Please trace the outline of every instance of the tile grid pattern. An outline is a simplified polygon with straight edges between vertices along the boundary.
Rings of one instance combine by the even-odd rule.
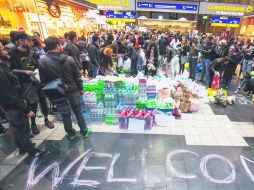
[[[184,135],[187,145],[217,146],[249,146],[246,142],[243,137],[254,137],[254,128],[252,123],[236,122],[231,122],[226,115],[215,115],[210,106],[206,104],[200,105],[200,110],[198,113],[186,114],[182,114],[182,120],[176,120],[174,126],[164,127],[160,127],[156,126],[150,130],[143,131],[142,134],[149,134],[172,135]],[[52,130],[48,129],[45,127],[41,127],[41,133],[32,139],[38,147],[43,141],[48,140],[61,140],[65,137],[65,133],[63,125],[61,122],[54,122],[56,127]],[[8,175],[21,161],[25,159],[26,155],[20,156],[17,149],[16,150],[0,163],[0,181]],[[88,126],[93,129],[93,132],[108,133],[137,133],[137,132],[128,130],[124,130],[120,129],[115,125],[97,124],[90,123]],[[40,126],[44,125],[43,124],[43,118],[39,118],[36,123]],[[50,116],[50,120],[55,120],[55,116]],[[78,126],[74,123],[74,128],[78,131]]]

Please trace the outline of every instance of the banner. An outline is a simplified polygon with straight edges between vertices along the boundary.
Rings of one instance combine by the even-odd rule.
[[[201,2],[200,6],[200,10],[199,12],[200,14],[213,15],[233,16],[243,16],[247,13],[249,13],[253,11],[253,6],[251,5],[230,4],[220,3],[219,3]]]

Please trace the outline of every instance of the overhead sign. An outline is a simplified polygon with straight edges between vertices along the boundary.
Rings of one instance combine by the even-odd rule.
[[[239,27],[240,22],[240,18],[236,18],[228,17],[230,18],[226,17],[214,16],[211,18],[211,26],[229,27]]]
[[[230,4],[218,3],[217,3],[201,2],[200,7],[200,14],[212,15],[216,15],[233,16],[244,16],[244,14],[248,13],[253,11],[253,6],[251,5]]]
[[[137,8],[137,10],[150,11],[158,11],[160,10],[166,12],[164,11],[173,12],[189,12],[193,13],[197,12],[198,6],[197,4],[183,3],[174,2],[170,3],[164,2],[152,2],[138,1],[136,6]]]
[[[97,5],[98,10],[131,10],[129,11],[135,10],[135,1],[133,0],[86,0],[89,2]]]
[[[135,22],[136,20],[136,12],[130,11],[131,12],[127,12],[125,11],[126,12],[111,11],[107,11],[106,14],[106,20],[112,22],[116,21],[119,22]]]

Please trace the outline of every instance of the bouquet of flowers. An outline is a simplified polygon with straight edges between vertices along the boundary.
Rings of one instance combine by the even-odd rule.
[[[214,95],[214,103],[217,104],[221,105],[225,107],[227,106],[228,101],[227,100],[227,96],[225,96],[222,90],[218,90]]]

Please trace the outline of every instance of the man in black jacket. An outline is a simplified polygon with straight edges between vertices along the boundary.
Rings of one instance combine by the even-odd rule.
[[[36,114],[38,107],[38,100],[41,106],[41,110],[44,116],[45,126],[46,126],[51,129],[55,127],[54,126],[53,123],[49,121],[48,116],[48,107],[45,95],[42,93],[40,83],[37,81],[32,80],[33,76],[35,76],[35,72],[34,72],[37,68],[37,67],[36,63],[32,60],[30,48],[31,48],[31,37],[24,33],[20,32],[16,34],[17,45],[18,46],[9,50],[10,60],[10,68],[17,77],[18,77],[24,92],[27,91],[27,92],[31,90],[34,94],[33,93],[32,99],[26,97],[27,100],[32,111]],[[32,117],[34,118],[31,118],[31,130],[34,135],[41,133],[37,126],[36,121],[36,117]],[[33,88],[29,88],[29,86],[31,87]]]
[[[209,68],[209,88],[211,88],[214,76],[216,72],[219,72],[220,74],[221,75],[224,71],[225,68],[228,64],[230,60],[230,58],[228,57],[224,57],[222,58],[218,58],[214,60],[211,64]]]
[[[209,67],[213,60],[216,58],[214,50],[215,48],[215,46],[213,42],[213,38],[212,36],[208,36],[205,41],[205,44],[203,46],[201,51],[202,55],[202,73],[200,81],[203,82],[204,82],[204,78],[206,74],[206,78],[205,83],[209,83],[210,78],[209,77]]]
[[[230,82],[235,72],[237,65],[241,62],[242,58],[242,53],[236,45],[231,45],[229,48],[228,52],[228,56],[230,59],[230,61],[228,65],[226,66],[223,77],[223,88],[228,89],[229,89],[230,85]]]
[[[92,77],[96,77],[99,73],[100,63],[100,52],[98,44],[99,44],[99,38],[96,34],[92,36],[92,44],[90,46],[88,53],[88,55],[90,59],[93,75]]]
[[[159,45],[159,56],[160,54],[159,63],[159,67],[162,67],[164,64],[165,56],[168,43],[165,37],[165,36],[164,32],[161,36],[161,37],[158,43]]]
[[[78,41],[78,38],[76,32],[72,31],[70,32],[69,33],[69,41],[65,47],[64,51],[66,55],[73,57],[73,60],[74,58],[76,64],[80,71],[82,71],[82,66],[80,57],[80,53],[79,49],[77,45]]]
[[[47,151],[43,151],[36,149],[29,138],[30,132],[29,117],[34,117],[34,113],[28,107],[23,96],[23,91],[18,80],[10,71],[6,63],[9,58],[8,52],[4,49],[2,44],[0,42],[0,101],[0,106],[4,109],[5,113],[10,125],[10,129],[14,139],[15,143],[19,149],[21,154],[27,153],[32,156],[43,156],[49,153]]]
[[[90,129],[88,130],[85,120],[84,116],[82,115],[81,104],[82,81],[79,70],[73,58],[69,56],[64,55],[60,44],[60,40],[54,37],[50,37],[45,40],[45,44],[48,50],[49,50],[46,55],[42,57],[39,61],[39,66],[40,78],[43,86],[57,79],[61,78],[67,86],[67,91],[64,97],[62,97],[54,101],[57,108],[58,112],[60,112],[63,118],[63,122],[65,130],[67,134],[70,139],[75,139],[76,133],[72,126],[71,114],[71,110],[73,110],[80,128],[80,132],[83,137],[87,137],[91,133]]]

